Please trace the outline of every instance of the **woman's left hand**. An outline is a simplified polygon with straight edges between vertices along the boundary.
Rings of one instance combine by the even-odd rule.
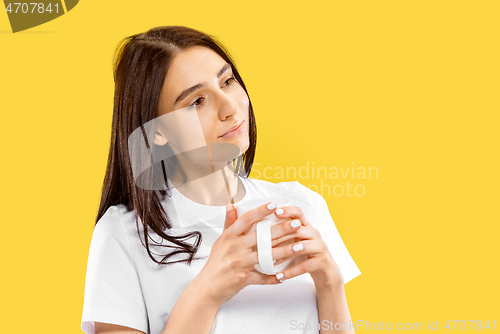
[[[276,218],[290,218],[290,220],[300,219],[301,225],[295,232],[273,240],[272,243],[272,250],[273,258],[277,260],[275,265],[307,253],[307,260],[300,263],[277,274],[276,277],[281,281],[295,277],[305,273],[309,273],[314,281],[316,288],[326,288],[343,286],[344,279],[339,267],[333,258],[326,244],[321,237],[320,232],[309,223],[300,207],[294,206],[281,207],[285,211],[279,215],[275,211]],[[278,245],[290,239],[295,239],[295,243],[283,246]],[[293,248],[298,249],[296,252]]]

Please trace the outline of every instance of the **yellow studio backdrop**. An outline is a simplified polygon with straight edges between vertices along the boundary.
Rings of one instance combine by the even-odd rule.
[[[500,324],[499,301],[499,130],[499,17],[500,4],[496,1],[418,1],[295,2],[141,1],[81,1],[70,11],[50,22],[13,34],[5,11],[0,16],[0,92],[2,163],[2,270],[1,281],[2,333],[80,333],[87,257],[109,150],[114,85],[111,62],[115,45],[124,37],[162,25],[184,25],[215,35],[230,51],[247,86],[255,110],[258,127],[257,155],[251,177],[275,182],[296,180],[323,195],[345,244],[363,274],[346,284],[346,293],[352,319],[376,324],[421,323],[423,328],[409,331],[429,331],[429,322],[438,324],[438,332],[493,332]],[[466,330],[450,322],[450,329],[443,328],[447,320],[466,320]],[[477,320],[489,321],[489,329],[477,327]],[[376,330],[361,326],[356,332]]]

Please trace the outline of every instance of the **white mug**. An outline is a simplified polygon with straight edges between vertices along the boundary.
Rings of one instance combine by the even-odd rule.
[[[289,218],[277,218],[274,213],[272,213],[253,225],[245,234],[249,233],[256,230],[257,240],[257,245],[253,250],[257,250],[259,263],[254,266],[255,270],[264,274],[270,275],[274,275],[296,264],[295,263],[294,259],[288,260],[275,266],[272,254],[271,226],[291,219]],[[283,207],[290,205],[290,200],[281,198],[264,198],[262,199],[250,200],[235,204],[238,218],[245,213],[262,205],[272,202],[276,203],[277,209]],[[294,243],[296,239],[291,239],[280,244],[279,247]]]

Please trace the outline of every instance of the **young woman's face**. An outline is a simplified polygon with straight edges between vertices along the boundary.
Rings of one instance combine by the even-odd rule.
[[[177,115],[173,114],[177,126],[169,132],[180,134],[174,135],[164,134],[164,137],[156,137],[155,144],[164,145],[167,141],[175,153],[182,152],[190,138],[198,136],[207,143],[230,143],[238,146],[242,155],[249,147],[249,98],[244,90],[234,77],[230,65],[214,51],[206,47],[194,46],[180,52],[172,60],[161,91],[158,106],[158,117],[176,110],[191,107],[193,108],[180,111]],[[222,136],[232,127],[242,122],[239,133],[228,136]],[[201,124],[202,134],[195,133],[199,129]],[[186,117],[184,121],[181,117]]]

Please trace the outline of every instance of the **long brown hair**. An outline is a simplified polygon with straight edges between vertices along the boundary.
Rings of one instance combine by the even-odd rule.
[[[202,233],[197,231],[179,236],[168,235],[164,230],[172,228],[172,223],[161,203],[167,194],[165,190],[158,191],[163,196],[160,200],[157,191],[142,189],[135,184],[128,147],[128,138],[134,130],[157,117],[158,102],[162,85],[173,57],[181,51],[193,46],[204,46],[214,51],[231,65],[234,76],[248,95],[247,89],[234,64],[229,53],[214,37],[193,29],[181,26],[163,26],[153,28],[144,33],[136,34],[122,39],[116,48],[113,60],[113,71],[115,88],[111,140],[107,166],[98,213],[96,219],[96,224],[110,206],[124,204],[128,211],[135,210],[135,216],[137,231],[140,238],[138,217],[140,217],[144,230],[144,246],[152,260],[160,265],[186,261],[190,265],[202,241]],[[247,179],[251,171],[256,149],[256,124],[251,101],[249,107],[249,147],[246,152],[233,160],[235,173]],[[161,245],[175,249],[158,261],[151,253],[148,239],[150,239],[148,232],[149,228],[160,236],[176,246]],[[168,262],[168,258],[179,253],[188,253],[188,259]],[[184,240],[195,238],[194,243],[189,243]]]

